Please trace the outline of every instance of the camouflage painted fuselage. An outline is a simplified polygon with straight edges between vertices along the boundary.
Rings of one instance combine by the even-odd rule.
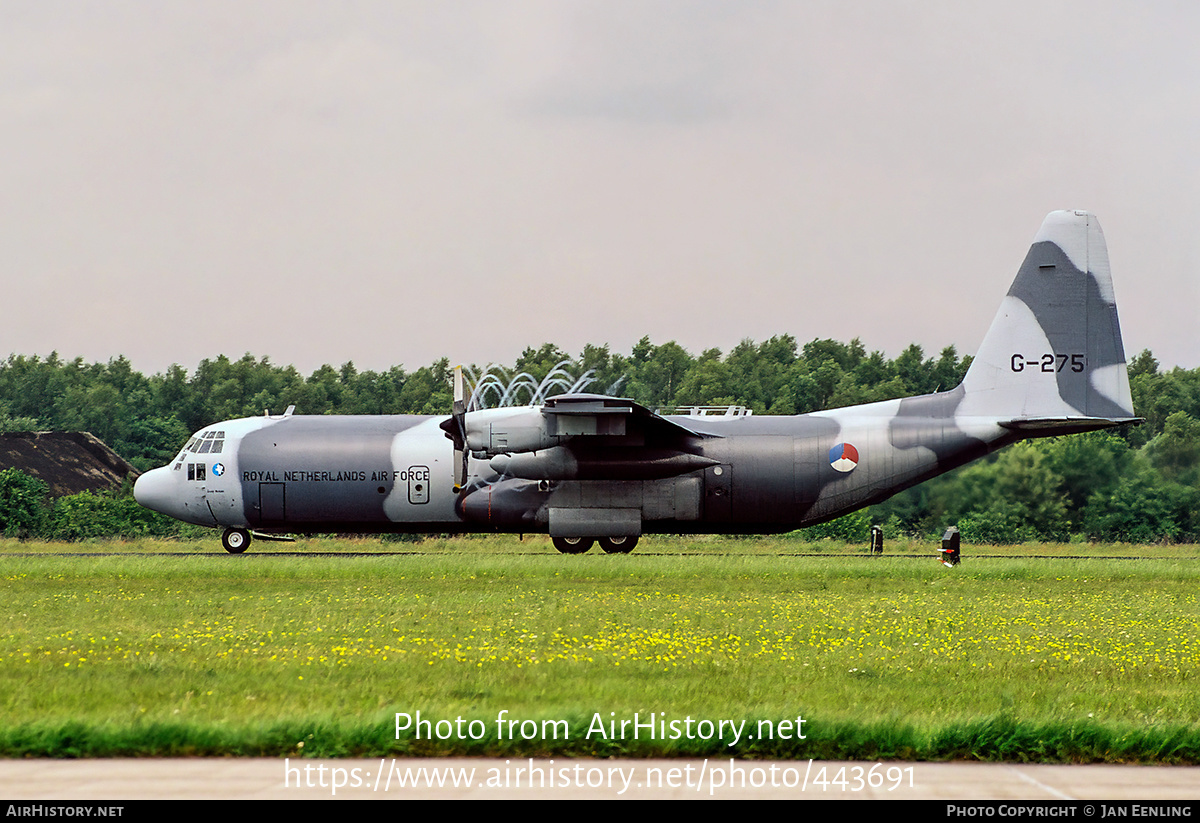
[[[394,416],[295,416],[227,421],[205,429],[224,432],[220,455],[182,453],[173,467],[158,469],[172,481],[180,507],[168,513],[195,524],[297,532],[344,531],[548,531],[551,509],[635,511],[643,532],[778,531],[821,521],[872,503],[1020,438],[991,421],[956,420],[952,413],[963,392],[959,391],[795,417],[668,418],[696,432],[658,445],[662,450],[703,458],[707,466],[673,476],[618,478],[586,479],[535,479],[498,476],[484,460],[471,459],[472,479],[461,493],[454,493],[452,444],[439,426],[446,417]],[[848,444],[858,455],[839,470],[832,465],[830,451]],[[918,406],[950,412],[946,416],[908,415],[905,410]],[[206,464],[204,479],[187,479],[189,462]],[[608,450],[640,448],[611,443]]]
[[[141,476],[135,490],[140,503],[191,523],[264,532],[473,531],[547,532],[556,537],[627,537],[649,532],[768,532],[795,529],[853,511],[1024,438],[1086,431],[1132,422],[1133,412],[1104,238],[1094,217],[1082,212],[1056,212],[1047,217],[962,384],[952,391],[789,417],[731,416],[660,416],[628,400],[590,395],[563,395],[537,407],[466,412],[460,418],[416,416],[268,416],[223,422],[196,434],[172,464]],[[455,442],[469,452],[465,482],[456,484]]]

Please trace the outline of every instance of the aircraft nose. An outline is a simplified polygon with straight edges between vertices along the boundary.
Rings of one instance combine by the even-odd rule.
[[[144,507],[164,514],[173,515],[177,506],[177,502],[170,467],[160,467],[147,472],[139,476],[135,483],[134,490],[135,500]]]

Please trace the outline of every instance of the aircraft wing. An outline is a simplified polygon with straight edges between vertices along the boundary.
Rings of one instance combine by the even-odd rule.
[[[629,423],[633,421],[634,427],[643,426],[660,433],[699,438],[715,437],[715,435],[703,434],[665,418],[639,404],[627,399],[591,394],[575,394],[549,397],[542,409],[543,414],[555,416],[560,419],[559,428],[568,429],[577,428],[587,430],[589,423],[579,425],[569,422],[572,417],[582,420],[592,419],[596,421],[622,419],[625,428],[630,428]],[[618,415],[611,419],[609,415]],[[588,434],[586,430],[579,434]]]

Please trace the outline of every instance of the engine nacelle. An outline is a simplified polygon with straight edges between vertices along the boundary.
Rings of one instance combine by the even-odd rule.
[[[508,453],[492,457],[489,467],[498,474],[528,479],[565,480],[648,480],[672,477],[717,465],[719,460],[668,449],[626,448],[617,446],[599,450],[586,448],[575,451],[570,448],[558,447],[532,452]]]
[[[503,453],[534,451],[558,445],[560,438],[549,429],[552,424],[542,412],[540,407],[508,407],[471,412],[465,415],[466,441],[468,448],[476,458],[492,457]]]
[[[501,454],[539,451],[560,445],[573,437],[622,436],[626,434],[625,416],[599,404],[594,404],[583,412],[546,410],[542,407],[509,407],[476,411],[465,414],[466,441],[468,448],[476,458],[490,458]]]
[[[535,529],[537,512],[550,496],[549,489],[535,481],[514,479],[492,484],[469,492],[459,502],[459,510],[463,517],[470,521],[495,527],[508,528],[519,527]]]

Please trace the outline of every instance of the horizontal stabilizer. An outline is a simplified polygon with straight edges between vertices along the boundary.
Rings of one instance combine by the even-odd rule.
[[[1020,433],[1028,437],[1055,436],[1098,430],[1129,424],[1137,425],[1145,420],[1141,418],[1060,417],[1059,417],[1046,417],[1042,418],[1024,418],[1001,422],[1000,427]]]

